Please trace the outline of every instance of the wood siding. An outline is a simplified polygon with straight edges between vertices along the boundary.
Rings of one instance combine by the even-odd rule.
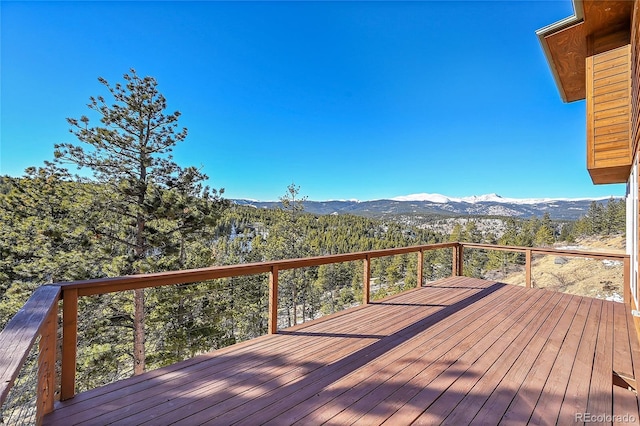
[[[631,60],[630,45],[626,45],[621,47],[589,56],[586,61],[587,109],[587,166],[591,175],[593,182],[597,184],[626,182],[629,175],[632,159],[632,151],[630,133],[630,108],[631,100],[630,67]]]
[[[634,156],[637,154],[638,147],[638,143],[640,139],[640,2],[636,2],[634,7],[633,16],[633,23],[631,31],[631,118],[631,128],[632,152]]]
[[[628,238],[627,245],[629,252],[633,253],[631,259],[631,265],[633,277],[633,308],[637,310],[640,303],[640,295],[638,291],[638,285],[640,282],[640,276],[638,269],[639,249],[640,233],[638,212],[640,212],[640,189],[638,185],[637,173],[639,160],[637,155],[639,146],[640,130],[640,112],[639,108],[640,98],[640,2],[636,1],[632,12],[631,39],[631,132],[632,155],[633,157],[632,164],[636,165],[635,179],[631,175],[630,184],[628,191],[628,196],[633,204],[633,208],[631,213],[627,212],[627,221],[632,223],[626,226],[634,233],[633,238]],[[640,318],[634,316],[634,321],[636,329],[640,334]],[[630,215],[635,216],[629,220]]]

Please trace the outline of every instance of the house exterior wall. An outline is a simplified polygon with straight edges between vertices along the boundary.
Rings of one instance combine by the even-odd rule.
[[[631,83],[631,124],[630,128],[631,132],[632,150],[635,156],[638,150],[640,137],[640,1],[635,1],[634,10],[632,16],[630,53],[631,53],[630,63]]]
[[[601,184],[625,182],[629,176],[632,160],[632,150],[630,134],[630,106],[631,102],[630,65],[630,44],[588,56],[586,60],[587,144],[587,167],[594,183]]]
[[[638,167],[637,158],[635,159],[627,185],[626,198],[626,233],[627,237],[626,246],[626,253],[630,256],[631,268],[630,284],[631,294],[637,306],[638,304],[638,276],[634,271],[638,271],[638,225],[639,221],[638,186]]]
[[[633,309],[640,310],[640,121],[640,0],[573,0],[574,15],[542,28],[536,32],[546,56],[564,102],[570,102],[586,99],[587,115],[587,167],[594,183],[627,183],[627,223],[626,232],[627,252],[630,256],[630,269],[631,303]],[[640,336],[640,315],[634,318]]]
[[[638,291],[638,282],[640,281],[638,260],[640,256],[640,197],[639,172],[640,154],[638,156],[640,136],[640,1],[635,1],[631,19],[630,50],[630,62],[629,66],[630,72],[630,140],[633,167],[628,180],[627,203],[627,251],[631,258],[631,288],[634,310],[640,308],[640,295]]]

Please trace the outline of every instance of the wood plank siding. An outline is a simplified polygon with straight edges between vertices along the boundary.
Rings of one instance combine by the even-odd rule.
[[[623,304],[465,277],[452,277],[387,299],[255,339],[83,393],[56,405],[56,410],[44,418],[44,425],[93,424],[135,425],[260,424],[393,424],[573,424],[585,413],[606,418],[606,425],[619,418],[637,425],[640,418],[636,393],[628,389],[628,382],[635,383],[639,368],[639,347],[628,309]]]
[[[631,82],[630,71],[631,55],[630,44],[588,56],[586,60],[587,140],[587,167],[594,183],[598,184],[626,182],[629,176],[632,160],[631,125],[630,127]]]
[[[640,139],[640,2],[635,2],[632,18],[634,23],[631,28],[631,91],[631,127],[632,149],[633,156],[637,152]]]

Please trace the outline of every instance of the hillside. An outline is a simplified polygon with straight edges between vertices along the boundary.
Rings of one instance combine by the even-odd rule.
[[[532,267],[532,286],[566,293],[618,301],[622,301],[623,266],[621,262],[613,261],[554,256],[534,256]],[[625,236],[611,236],[609,237],[592,237],[579,239],[574,245],[568,246],[559,244],[554,247],[577,250],[625,253]],[[516,270],[503,274],[497,273],[487,274],[487,278],[495,279],[505,283],[523,285],[524,281],[524,268],[519,266]]]

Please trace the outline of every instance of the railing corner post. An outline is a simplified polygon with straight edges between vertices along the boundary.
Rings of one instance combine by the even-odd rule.
[[[630,257],[626,256],[623,260],[623,300],[626,305],[631,306],[631,278]]]
[[[76,359],[77,355],[77,331],[78,309],[78,289],[63,290],[63,332],[61,374],[61,391],[60,400],[66,400],[74,397],[75,393]]]
[[[452,276],[463,276],[463,255],[464,245],[456,241],[456,245],[453,247],[452,262]]]
[[[57,341],[58,309],[57,299],[47,316],[40,335],[38,362],[37,394],[36,411],[36,419],[40,422],[43,417],[54,410],[55,380],[56,373],[55,370]]]
[[[276,334],[278,328],[277,324],[278,320],[278,266],[273,265],[269,274],[269,307],[268,330],[269,334]]]
[[[526,249],[528,250],[525,250],[525,282],[526,288],[531,288],[532,280],[532,250],[530,249]]]

